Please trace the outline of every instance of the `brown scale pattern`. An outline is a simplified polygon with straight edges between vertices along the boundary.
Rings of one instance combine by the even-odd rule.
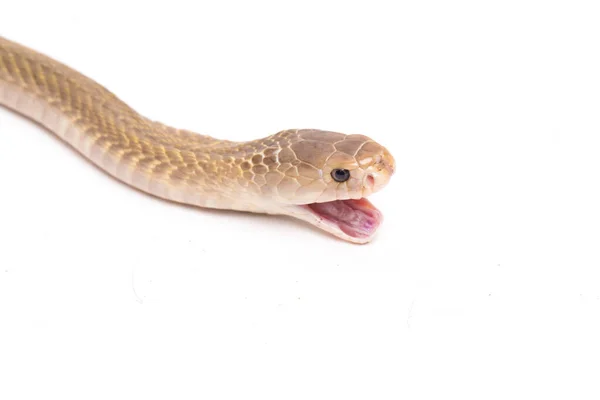
[[[197,188],[199,193],[222,193],[236,196],[241,191],[261,196],[278,197],[280,201],[297,202],[319,199],[331,200],[350,197],[350,193],[359,191],[359,177],[344,184],[334,183],[328,173],[336,166],[356,166],[366,168],[375,162],[373,155],[385,155],[387,150],[363,135],[352,135],[316,130],[286,130],[258,140],[243,142],[226,141],[167,126],[143,117],[101,85],[59,62],[23,46],[0,37],[0,82],[15,85],[53,107],[58,113],[66,118],[109,158],[119,165],[163,181],[170,185]]]

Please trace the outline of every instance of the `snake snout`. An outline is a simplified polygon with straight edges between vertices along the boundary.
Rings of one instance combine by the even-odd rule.
[[[396,168],[395,161],[394,157],[386,149],[384,152],[381,162],[381,167],[387,172],[390,177],[394,174]]]

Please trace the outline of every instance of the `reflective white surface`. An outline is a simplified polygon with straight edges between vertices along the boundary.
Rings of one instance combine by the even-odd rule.
[[[45,130],[0,108],[0,374],[0,399],[59,398],[295,399],[598,398],[600,365],[600,207],[600,52],[600,14],[594,2],[511,1],[493,4],[472,1],[353,4],[329,1],[288,3],[263,1],[195,4],[176,0],[159,5],[105,1],[95,5],[59,0],[9,4],[0,13],[0,34],[41,51],[94,78],[145,115],[172,125],[234,140],[250,139],[288,128],[317,128],[369,135],[390,148],[399,169],[388,188],[370,198],[386,218],[373,244],[353,246],[291,219],[203,210],[175,205],[146,196],[108,177]],[[147,79],[163,74],[154,84],[161,97],[148,96]]]

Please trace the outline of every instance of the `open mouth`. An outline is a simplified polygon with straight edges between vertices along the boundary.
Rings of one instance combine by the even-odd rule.
[[[306,204],[302,207],[310,211],[313,217],[312,223],[344,239],[357,243],[366,243],[370,241],[383,220],[383,214],[365,198],[357,199],[339,200],[328,202]]]

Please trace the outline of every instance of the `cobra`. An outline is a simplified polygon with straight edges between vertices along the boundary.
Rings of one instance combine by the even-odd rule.
[[[387,185],[395,170],[395,160],[385,147],[365,135],[348,134],[312,129],[294,129],[282,131],[260,139],[242,142],[223,140],[171,127],[142,116],[106,88],[73,69],[49,57],[20,44],[0,37],[0,104],[44,126],[110,175],[135,188],[163,199],[201,207],[290,216],[310,223],[344,240],[354,243],[366,243],[372,240],[383,219],[381,213],[366,198]]]

